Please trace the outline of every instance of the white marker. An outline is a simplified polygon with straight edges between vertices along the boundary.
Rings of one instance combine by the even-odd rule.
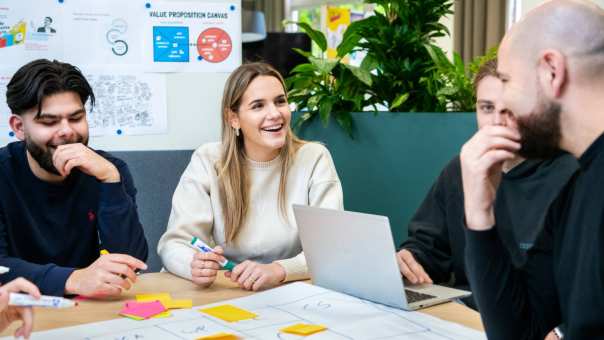
[[[65,308],[73,307],[77,305],[77,303],[71,300],[60,297],[52,296],[48,296],[42,295],[39,300],[27,294],[17,293],[10,293],[9,301],[9,305],[15,306],[34,307]]]
[[[206,244],[200,239],[196,237],[193,237],[191,242],[191,246],[192,245],[201,251],[205,253],[215,252],[214,251],[211,247]],[[229,260],[225,259],[219,264],[223,267],[221,268],[228,270],[228,271],[232,271],[233,269],[237,264]]]
[[[10,268],[2,266],[0,266],[0,274],[4,274],[10,271]]]

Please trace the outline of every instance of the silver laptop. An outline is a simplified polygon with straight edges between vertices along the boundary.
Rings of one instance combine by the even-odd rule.
[[[404,282],[397,263],[394,245],[388,218],[383,216],[294,205],[294,213],[307,263],[314,284],[330,289],[400,309],[413,310],[445,302],[450,300],[470,296],[470,292],[437,285],[427,284],[404,287]]]

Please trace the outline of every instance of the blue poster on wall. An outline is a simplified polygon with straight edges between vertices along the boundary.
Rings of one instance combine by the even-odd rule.
[[[176,26],[153,26],[153,58],[154,62],[189,62],[189,31],[188,27]]]

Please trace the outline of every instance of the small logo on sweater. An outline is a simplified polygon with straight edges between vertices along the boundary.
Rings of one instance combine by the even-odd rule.
[[[94,221],[96,217],[95,213],[91,210],[89,210],[87,214],[88,218],[89,221],[92,222]]]

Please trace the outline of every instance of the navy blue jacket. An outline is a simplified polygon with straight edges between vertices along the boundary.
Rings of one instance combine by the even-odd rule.
[[[61,183],[44,182],[33,174],[27,161],[24,142],[14,142],[0,149],[0,265],[11,268],[9,272],[0,276],[0,282],[7,282],[17,277],[24,277],[38,286],[43,294],[64,296],[65,282],[75,269],[87,267],[98,258],[100,249],[104,248],[113,253],[129,254],[143,261],[147,259],[148,249],[142,226],[138,217],[135,198],[136,192],[132,178],[127,166],[124,162],[102,151],[95,151],[116,166],[121,176],[120,183],[101,183],[94,177],[85,174],[76,169]]]

